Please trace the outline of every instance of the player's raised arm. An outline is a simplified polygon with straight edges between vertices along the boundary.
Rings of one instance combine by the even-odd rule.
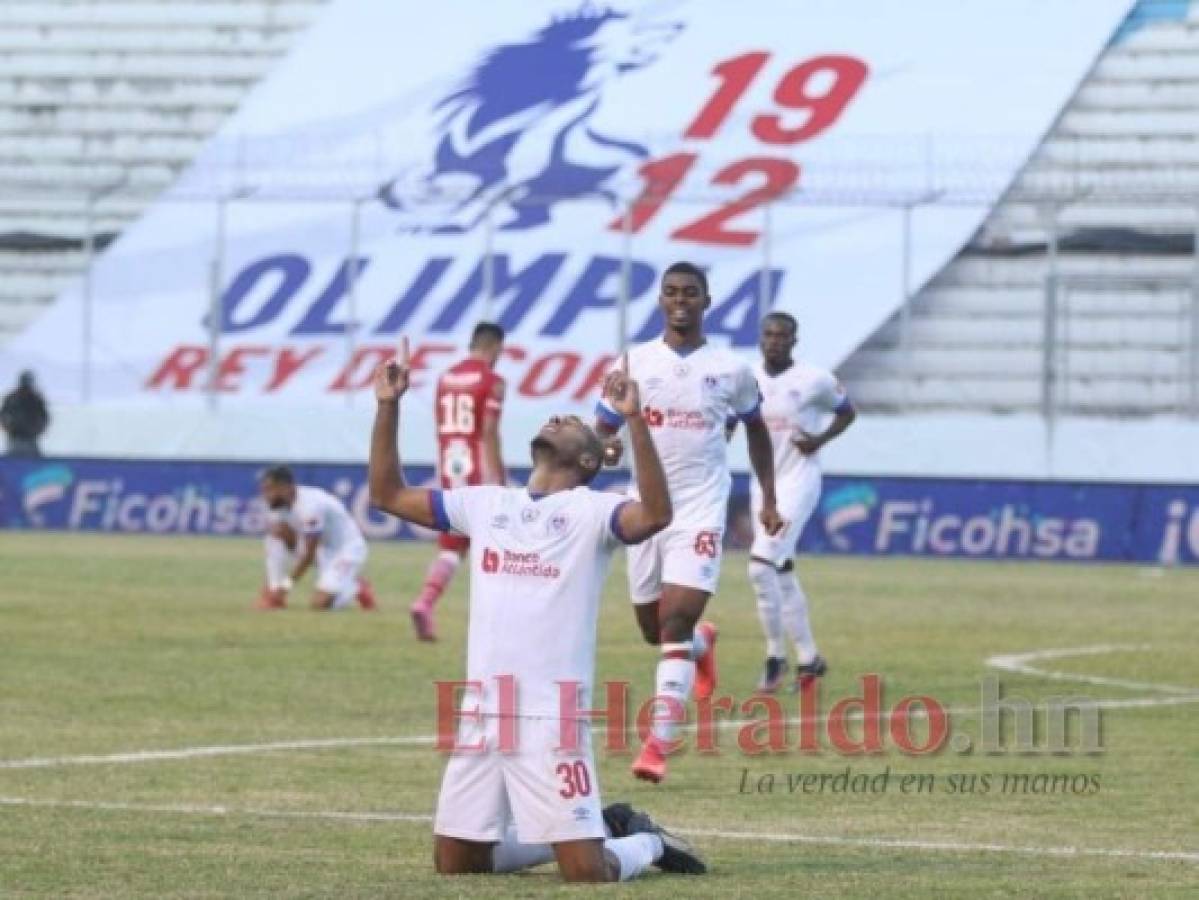
[[[374,388],[377,406],[372,432],[369,462],[369,488],[371,504],[402,519],[427,527],[437,527],[433,509],[431,491],[409,487],[404,483],[398,447],[399,401],[409,386],[410,371],[407,339],[403,338],[396,362],[379,365],[374,374]]]
[[[624,504],[619,514],[620,533],[627,543],[639,543],[665,528],[671,523],[673,512],[665,474],[647,425],[642,417],[638,384],[629,376],[627,352],[622,358],[621,368],[609,374],[604,383],[604,395],[611,408],[622,417],[627,425],[632,449],[640,500]]]

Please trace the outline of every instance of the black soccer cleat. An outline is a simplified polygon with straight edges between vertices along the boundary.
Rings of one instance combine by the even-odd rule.
[[[628,803],[618,802],[609,805],[602,810],[602,817],[610,837],[615,838],[620,838],[628,836],[630,819],[636,814],[633,808]]]
[[[771,694],[776,693],[782,683],[786,670],[786,657],[766,657],[763,675],[757,687],[757,692]]]
[[[799,692],[811,682],[825,675],[828,669],[828,663],[822,655],[818,654],[809,663],[796,665],[796,675],[793,687],[793,692]]]
[[[653,821],[647,813],[634,811],[627,822],[628,834],[651,833],[659,836],[663,844],[663,855],[653,864],[666,873],[700,875],[707,873],[706,864],[692,845],[683,838],[668,831]]]

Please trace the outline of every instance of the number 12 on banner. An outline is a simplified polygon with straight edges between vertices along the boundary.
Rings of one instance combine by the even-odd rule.
[[[849,56],[825,55],[806,60],[787,70],[776,86],[772,97],[780,109],[807,113],[801,122],[788,124],[780,112],[755,115],[749,126],[752,134],[765,144],[790,145],[814,138],[835,124],[867,78],[868,66]],[[718,170],[711,179],[713,185],[734,186],[756,175],[761,183],[738,198],[672,232],[673,239],[729,246],[751,246],[759,236],[758,231],[731,227],[729,221],[792,189],[798,182],[801,168],[790,159],[764,156],[741,159]],[[718,87],[685,131],[684,138],[706,140],[716,135],[771,57],[766,51],[755,51],[722,61],[711,70],[721,80]],[[631,211],[627,227],[623,219],[612,222],[609,229],[640,232],[657,214],[687,176],[700,156],[694,152],[681,152],[644,163],[638,170],[646,186]]]

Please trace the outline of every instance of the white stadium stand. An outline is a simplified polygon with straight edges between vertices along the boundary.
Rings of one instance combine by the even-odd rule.
[[[0,6],[0,342],[20,329],[84,266],[89,192],[95,197],[91,226],[100,246],[126,226],[184,169],[204,143],[324,6],[326,0],[5,0]]]
[[[1186,20],[1151,14],[1165,0],[1142,0],[1137,13],[1146,21],[1108,48],[1030,163],[963,253],[844,363],[841,373],[860,405],[873,411],[1137,415],[1199,411],[1199,292],[1193,241],[1199,208],[1199,6],[1192,5]],[[0,343],[25,325],[83,267],[88,233],[103,247],[177,177],[212,133],[322,9],[324,0],[5,0],[0,6]]]
[[[911,301],[907,316],[898,313],[842,366],[841,373],[864,408],[913,412],[1041,412],[1089,415],[1199,414],[1199,276],[1194,243],[1199,211],[1199,8],[1192,4],[1186,20],[1151,21],[1109,47],[1005,199],[993,212],[970,246]],[[1055,263],[1047,250],[1054,229],[1058,240]],[[1142,2],[1137,13],[1151,12],[1154,2]],[[1053,355],[1044,352],[1048,326]],[[1051,269],[1057,290],[1049,291]]]

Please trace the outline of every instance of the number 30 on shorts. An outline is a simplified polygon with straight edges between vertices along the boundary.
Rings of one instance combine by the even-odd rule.
[[[697,533],[694,545],[694,551],[697,556],[705,556],[712,559],[716,558],[718,550],[719,533],[715,531],[701,531]]]
[[[589,796],[591,792],[591,780],[585,761],[579,760],[572,763],[562,762],[556,768],[556,773],[562,779],[563,785],[558,792],[563,799],[570,799]]]

